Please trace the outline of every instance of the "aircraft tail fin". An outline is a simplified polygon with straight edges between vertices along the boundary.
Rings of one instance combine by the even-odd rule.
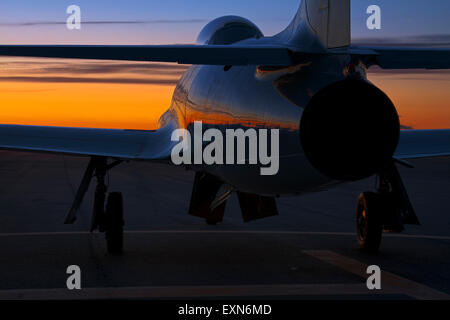
[[[288,28],[280,34],[284,37],[288,37],[288,42],[299,45],[305,42],[305,38],[311,38],[311,34],[320,41],[321,45],[325,48],[336,48],[349,46],[351,42],[350,17],[350,0],[302,0],[299,10]]]

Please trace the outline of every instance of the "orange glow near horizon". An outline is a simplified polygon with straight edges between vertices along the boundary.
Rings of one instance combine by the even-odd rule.
[[[115,62],[101,63],[73,61],[68,62],[40,59],[12,59],[3,59],[0,65],[0,123],[8,124],[108,128],[150,130],[155,129],[159,118],[169,108],[174,88],[174,84],[184,70],[182,66],[162,64],[152,66],[141,64],[131,64]],[[437,72],[417,71],[418,72],[400,73],[375,72],[369,74],[369,79],[389,95],[397,107],[401,118],[402,125],[416,129],[450,129],[450,72]],[[119,83],[107,83],[112,79],[119,79]],[[81,79],[74,82],[66,80],[74,78]],[[86,79],[95,81],[89,84]]]
[[[369,75],[369,79],[376,85],[382,89],[391,99],[396,106],[403,126],[411,127],[414,129],[450,129],[450,73],[444,72],[443,73],[427,71],[405,74],[392,74],[374,73]]]
[[[151,65],[139,63],[103,62],[63,60],[11,58],[2,62],[3,68],[0,69],[0,124],[11,124],[78,127],[93,127],[100,128],[150,130],[156,128],[158,119],[170,106],[174,86],[182,71],[182,67],[165,64],[155,64]]]
[[[20,83],[7,83],[0,83],[0,118],[2,124],[14,124],[75,127],[91,127],[117,129],[131,129],[148,130],[155,129],[159,118],[169,107],[174,87],[169,86],[147,85],[88,84]]]

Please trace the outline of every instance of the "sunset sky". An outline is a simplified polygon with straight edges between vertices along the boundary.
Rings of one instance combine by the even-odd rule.
[[[158,118],[169,106],[175,84],[187,67],[174,64],[150,63],[100,62],[93,61],[10,58],[0,58],[0,123],[140,129],[153,129]],[[230,0],[226,1],[204,0],[126,0],[109,1],[101,0],[1,0],[0,5],[0,44],[148,44],[193,43],[202,27],[210,20],[223,15],[241,15],[255,22],[262,30],[265,35],[273,35],[285,27],[297,10],[300,0]],[[357,0],[352,3],[352,34],[355,43],[363,43],[450,47],[450,0]],[[397,106],[404,126],[417,129],[430,128],[450,128],[450,71],[411,70],[400,72],[382,71],[375,68],[369,78],[389,95]],[[382,30],[372,32],[366,28],[366,8],[372,4],[378,4],[382,9]],[[67,18],[66,9],[71,4],[80,5],[82,12],[82,30],[68,30],[64,24]]]

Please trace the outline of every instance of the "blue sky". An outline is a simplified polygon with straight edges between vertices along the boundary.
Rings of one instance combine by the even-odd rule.
[[[215,17],[232,14],[244,16],[255,22],[267,36],[274,34],[286,26],[298,8],[300,0],[229,0],[225,1],[203,0],[117,0],[113,1],[107,0],[1,0],[0,5],[0,43],[119,43],[186,43],[193,42],[204,24]],[[405,36],[435,34],[450,34],[450,0],[353,0],[352,5],[352,32],[354,38],[404,37]],[[66,21],[66,7],[74,3],[82,8],[82,21],[137,21],[170,20],[166,23],[132,24],[84,25],[81,31],[68,31],[61,25],[47,25],[19,26],[13,24],[27,22],[43,22]],[[370,4],[378,4],[382,9],[382,31],[369,31],[364,24],[367,18],[366,9]]]

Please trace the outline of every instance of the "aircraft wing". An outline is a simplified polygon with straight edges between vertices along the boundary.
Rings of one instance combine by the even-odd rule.
[[[41,152],[58,153],[85,156],[101,156],[115,158],[125,160],[159,160],[164,161],[170,159],[171,151],[176,142],[171,142],[171,136],[173,128],[170,124],[156,131],[146,131],[80,128],[52,127],[15,125],[0,125],[0,149],[9,150],[15,150],[35,152]]]
[[[369,61],[371,65],[375,64],[384,69],[450,69],[450,49],[432,48],[419,48],[397,47],[377,47],[357,46],[353,46],[348,49],[351,54],[359,55],[369,57]]]
[[[293,64],[291,56],[291,51],[288,47],[273,45],[160,45],[93,45],[89,46],[85,45],[0,45],[0,56],[40,57],[51,58],[62,58],[85,59],[108,60],[144,61],[167,62],[176,62],[180,64],[223,65],[255,65],[288,66]]]
[[[450,156],[450,130],[403,130],[401,133],[399,145],[394,156],[400,159],[410,159],[445,156]]]
[[[85,59],[169,62],[176,62],[180,64],[225,65],[252,65],[289,66],[296,63],[296,57],[304,57],[309,55],[324,54],[324,52],[309,52],[298,48],[280,45],[237,45],[89,45],[0,45],[0,56],[10,56]],[[385,69],[450,69],[450,49],[391,47],[350,46],[350,48],[338,49],[330,49],[329,54],[350,54],[362,56],[369,60],[370,64],[375,64]]]
[[[78,128],[11,125],[0,125],[0,149],[39,152],[59,153],[86,156],[102,156],[128,160],[169,160],[172,149],[177,142],[171,141],[171,135],[175,127],[169,124],[161,129],[154,131]],[[450,130],[403,130],[395,156],[400,159],[410,159],[443,156],[450,156]]]

